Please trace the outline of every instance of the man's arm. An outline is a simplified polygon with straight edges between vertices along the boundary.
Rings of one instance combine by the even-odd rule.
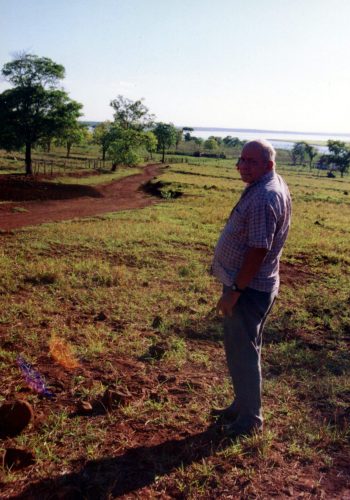
[[[252,247],[246,252],[242,266],[236,277],[235,282],[239,289],[244,289],[252,280],[259,270],[269,249],[264,248],[254,248]],[[225,316],[231,316],[233,307],[234,307],[240,295],[240,292],[230,291],[223,293],[217,304],[216,310],[219,315],[220,311]]]

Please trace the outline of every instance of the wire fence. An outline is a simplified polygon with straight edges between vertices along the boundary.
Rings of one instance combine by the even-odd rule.
[[[33,159],[32,164],[33,174],[36,175],[38,174],[53,175],[57,173],[68,172],[76,170],[85,170],[89,169],[94,170],[110,170],[112,167],[112,161],[104,161],[96,159],[84,159],[86,160],[71,159],[59,160],[55,159],[51,160],[43,159]]]

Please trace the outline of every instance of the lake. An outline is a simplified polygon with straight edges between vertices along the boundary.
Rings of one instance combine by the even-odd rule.
[[[316,144],[321,141],[327,142],[329,139],[338,140],[346,142],[350,142],[350,134],[336,133],[297,132],[287,131],[275,131],[269,130],[247,129],[219,128],[194,127],[191,135],[206,139],[210,136],[214,136],[225,137],[229,135],[233,137],[237,137],[242,140],[250,140],[258,138],[263,138],[269,140],[274,147],[284,149],[291,149],[296,141],[304,141],[314,145],[321,152],[327,152],[327,146],[321,146]]]

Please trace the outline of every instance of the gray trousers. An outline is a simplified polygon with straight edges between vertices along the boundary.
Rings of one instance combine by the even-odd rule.
[[[234,403],[230,406],[238,416],[236,421],[245,427],[249,427],[253,425],[262,425],[261,394],[262,385],[261,366],[261,356],[262,334],[267,317],[273,305],[277,292],[263,292],[250,288],[246,288],[233,309],[233,315],[224,317],[224,343],[228,368],[232,379],[235,396]],[[224,292],[229,288],[224,285]]]

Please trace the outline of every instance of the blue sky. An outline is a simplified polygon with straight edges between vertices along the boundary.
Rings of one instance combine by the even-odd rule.
[[[177,125],[329,132],[350,132],[350,28],[350,1],[343,0],[176,0],[0,0],[0,66],[12,59],[15,54],[24,51],[48,57],[65,66],[67,75],[62,85],[72,98],[84,104],[85,120],[103,120],[112,118],[111,100],[120,94],[132,99],[145,98],[144,102],[160,121],[172,122]],[[5,81],[0,81],[0,92],[9,86]]]

